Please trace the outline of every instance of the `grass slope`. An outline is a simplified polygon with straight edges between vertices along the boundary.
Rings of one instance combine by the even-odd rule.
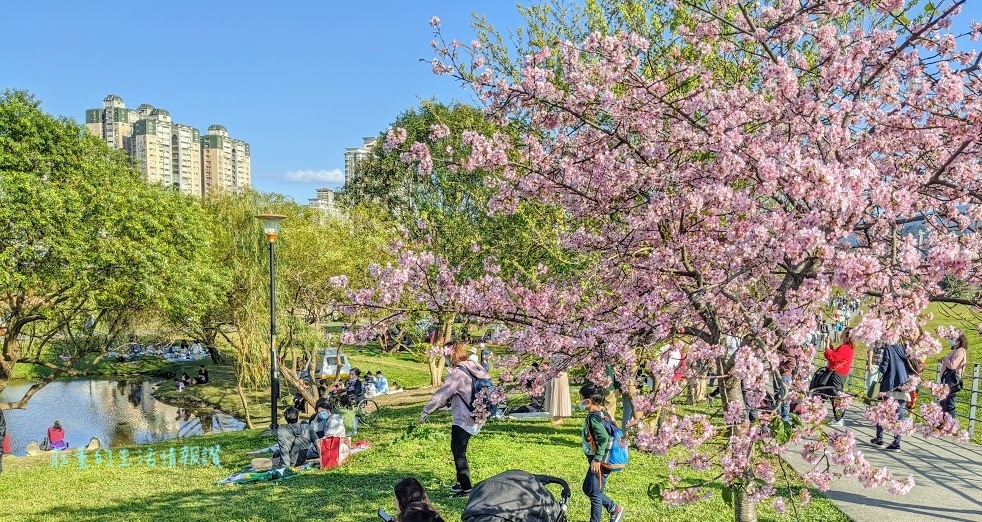
[[[925,326],[925,332],[937,338],[937,327],[942,326],[954,326],[966,333],[969,345],[968,350],[968,364],[963,376],[966,389],[958,393],[957,409],[958,419],[962,427],[967,429],[970,410],[972,376],[975,363],[982,363],[982,342],[978,330],[978,318],[966,307],[962,305],[949,306],[938,303],[930,303],[929,310],[933,317]],[[863,393],[864,379],[868,349],[866,345],[859,343],[856,348],[852,373],[852,378],[849,382],[849,391],[858,396]],[[924,378],[932,380],[936,380],[938,365],[942,358],[948,354],[949,350],[947,343],[942,339],[943,351],[928,358]],[[969,435],[975,443],[982,443],[982,422],[977,422],[974,432]],[[816,364],[825,365],[820,352],[816,356]],[[929,397],[928,393],[922,388],[922,397]],[[863,407],[858,401],[853,408]],[[982,415],[981,409],[976,415]],[[919,396],[918,403],[922,400]]]
[[[449,413],[438,411],[424,427],[406,431],[413,426],[428,392],[419,390],[382,398],[382,417],[378,425],[361,429],[358,437],[372,441],[372,449],[353,456],[349,464],[337,470],[307,472],[287,481],[241,486],[218,486],[217,481],[241,469],[252,458],[246,452],[274,442],[258,430],[176,440],[130,449],[132,457],[151,448],[157,453],[186,445],[221,446],[221,467],[149,467],[145,463],[129,467],[93,467],[92,456],[88,460],[89,469],[78,469],[78,459],[70,453],[67,467],[51,468],[50,458],[5,459],[0,481],[0,499],[4,522],[71,519],[78,520],[176,521],[211,520],[249,521],[314,519],[347,522],[374,520],[379,506],[392,512],[392,484],[411,474],[420,479],[447,521],[458,521],[466,500],[450,498],[445,486],[455,481],[449,446]],[[497,421],[488,424],[472,441],[469,453],[473,476],[478,480],[513,467],[558,476],[571,483],[570,521],[587,521],[588,502],[580,491],[585,465],[579,440],[582,412],[559,428],[542,421]],[[647,498],[647,485],[667,477],[669,458],[633,452],[630,468],[611,477],[607,493],[629,509],[628,520],[672,520],[729,521],[733,517],[715,487],[712,499],[673,509]],[[379,370],[407,386],[428,381],[425,365],[399,356],[373,358],[366,355],[352,355],[352,362],[366,369]],[[228,366],[210,367],[213,385],[189,388],[179,400],[195,396],[237,411],[239,405]],[[801,521],[840,521],[848,520],[828,501],[813,491],[813,501],[803,509]],[[762,521],[791,520],[791,515],[778,516],[767,506],[761,506]],[[258,391],[250,409],[260,415],[268,403],[258,402],[262,394]],[[164,382],[159,392],[166,400],[173,384]],[[698,479],[699,474],[678,472],[686,479]],[[792,484],[796,492],[801,480]]]
[[[142,464],[127,468],[113,467],[79,469],[75,455],[69,456],[67,467],[51,468],[49,458],[5,460],[5,472],[0,475],[0,505],[4,505],[4,521],[59,520],[69,516],[78,521],[115,520],[144,521],[235,520],[239,521],[316,519],[343,522],[372,520],[379,506],[391,510],[391,486],[406,475],[415,475],[427,488],[447,521],[458,521],[466,500],[450,498],[444,486],[453,482],[453,464],[449,453],[448,414],[438,415],[415,435],[405,435],[407,427],[418,414],[419,405],[387,406],[381,423],[358,434],[372,441],[372,449],[354,456],[348,465],[336,470],[308,472],[287,481],[243,486],[220,486],[215,483],[250,462],[246,452],[269,444],[273,440],[254,431],[171,441],[144,447],[160,452],[186,444],[221,446],[222,467],[171,468]],[[470,452],[472,471],[477,480],[514,467],[557,476],[569,481],[574,493],[570,503],[571,521],[586,520],[588,502],[579,490],[585,465],[579,442],[580,416],[557,428],[547,422],[509,421],[491,423],[472,441]],[[645,493],[650,481],[665,477],[668,459],[635,453],[629,469],[613,476],[607,489],[610,496],[628,507],[630,520],[732,520],[732,515],[717,493],[709,500],[676,509],[651,501]],[[817,496],[805,509],[802,520],[823,521],[846,520],[828,501]],[[791,520],[786,516],[779,517],[763,506],[760,520]]]

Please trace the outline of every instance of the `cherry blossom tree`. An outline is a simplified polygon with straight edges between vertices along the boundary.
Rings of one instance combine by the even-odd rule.
[[[941,346],[930,335],[918,335],[930,301],[982,303],[944,293],[945,277],[979,285],[982,240],[975,230],[982,219],[982,174],[979,167],[982,95],[979,53],[958,48],[959,38],[976,40],[982,27],[974,23],[968,35],[953,34],[950,27],[966,0],[940,0],[930,4],[900,0],[675,0],[690,16],[651,55],[652,42],[634,33],[592,34],[582,41],[563,41],[527,56],[517,81],[489,70],[479,43],[446,42],[434,17],[438,41],[432,71],[470,83],[484,103],[489,120],[523,124],[520,138],[463,131],[464,150],[444,160],[465,171],[480,169],[495,173],[488,212],[508,214],[528,200],[557,207],[576,225],[561,235],[561,247],[591,261],[590,269],[569,279],[541,267],[535,278],[503,275],[490,252],[478,277],[465,276],[442,256],[423,250],[405,250],[395,265],[374,268],[378,286],[350,293],[353,304],[410,313],[404,296],[413,294],[414,309],[446,311],[509,324],[512,331],[501,338],[515,354],[501,362],[517,369],[504,378],[540,386],[554,369],[535,375],[519,370],[520,361],[564,353],[595,382],[608,383],[604,369],[611,365],[624,382],[639,364],[661,383],[652,393],[634,398],[638,419],[658,418],[635,425],[637,446],[660,453],[681,445],[691,453],[687,464],[696,469],[716,468],[739,520],[755,520],[757,502],[775,495],[777,455],[794,449],[816,466],[804,478],[824,491],[835,477],[847,476],[901,495],[914,485],[866,462],[851,431],[818,437],[827,412],[820,400],[807,397],[807,367],[796,373],[792,393],[802,404],[790,423],[765,413],[769,376],[784,355],[808,362],[815,353],[805,340],[833,292],[869,303],[853,333],[866,343],[910,341],[915,356],[938,352]],[[659,355],[664,345],[683,352],[688,363],[713,362],[723,375],[723,424],[706,416],[679,414],[673,401],[683,390]],[[428,145],[406,142],[395,128],[387,141],[422,170],[434,168]],[[695,501],[708,494],[700,487],[680,487],[672,476],[653,490],[670,503]],[[953,435],[958,425],[925,403],[920,428],[927,435]],[[892,399],[870,408],[866,417],[902,432],[916,428],[897,421]],[[723,453],[710,455],[704,443],[720,434],[728,441]],[[914,223],[928,231],[919,242],[908,230]],[[437,280],[439,292],[424,294],[418,288]],[[775,509],[786,509],[787,499],[777,499]]]

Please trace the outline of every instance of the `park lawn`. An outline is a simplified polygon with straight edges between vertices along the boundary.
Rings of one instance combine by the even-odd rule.
[[[149,467],[145,462],[129,467],[95,467],[91,456],[87,458],[88,469],[79,469],[76,455],[69,454],[67,467],[52,468],[49,458],[5,459],[0,481],[0,506],[4,506],[4,521],[60,520],[68,516],[79,521],[113,520],[150,521],[228,520],[241,521],[314,519],[347,522],[374,520],[379,506],[392,512],[392,484],[411,474],[423,483],[446,521],[458,521],[466,500],[450,498],[445,486],[454,481],[449,445],[449,413],[434,413],[429,423],[407,435],[422,406],[418,404],[384,407],[379,424],[361,429],[357,438],[373,442],[370,450],[353,456],[349,464],[337,470],[305,472],[298,477],[279,482],[237,486],[218,486],[216,482],[247,465],[251,457],[245,452],[269,445],[273,440],[257,430],[169,441],[130,449],[132,456],[151,448],[157,453],[186,445],[208,446],[221,445],[221,466]],[[573,491],[570,507],[571,521],[585,521],[589,503],[579,490],[585,465],[579,441],[582,412],[559,428],[545,421],[492,421],[472,440],[470,450],[471,471],[477,480],[514,467],[567,479]],[[732,520],[732,515],[715,490],[711,499],[674,509],[648,499],[646,492],[649,483],[666,478],[668,458],[634,452],[628,469],[612,476],[607,490],[611,497],[628,507],[628,520],[683,520],[716,521]],[[828,501],[813,491],[813,501],[803,508],[802,520],[821,521],[848,520]],[[790,515],[776,516],[768,506],[761,506],[761,520],[791,520]]]
[[[219,410],[231,414],[245,421],[241,400],[236,390],[236,379],[233,365],[229,363],[214,365],[209,358],[205,360],[173,363],[155,372],[155,376],[162,379],[154,393],[154,397],[163,402],[183,407],[187,407]],[[258,428],[270,425],[270,400],[269,389],[251,389],[247,387],[245,393],[253,426]],[[186,371],[191,378],[196,377],[199,368],[203,363],[209,371],[209,383],[187,387],[178,393],[174,379]],[[284,385],[281,391],[279,410],[281,414],[285,407],[292,405],[293,391]]]
[[[165,368],[172,363],[164,359],[155,357],[143,357],[136,360],[121,363],[104,357],[96,363],[92,363],[95,359],[96,355],[90,355],[74,367],[88,376],[109,378],[153,373]],[[18,363],[14,368],[12,379],[36,381],[50,375],[53,371],[46,367],[23,363]],[[44,349],[44,359],[60,364],[54,347]]]
[[[235,375],[231,364],[213,365],[210,360],[173,363],[157,369],[154,373],[158,378],[166,378],[159,385],[153,396],[166,403],[184,406],[196,406],[224,411],[244,420],[241,401],[235,389]],[[364,371],[382,371],[392,385],[394,381],[407,390],[429,385],[429,376],[426,364],[419,362],[412,354],[393,354],[374,357],[360,353],[358,347],[345,347],[351,366],[360,368]],[[245,393],[249,406],[249,411],[254,427],[268,426],[270,422],[269,388],[257,390],[246,388]],[[173,378],[184,372],[195,378],[201,363],[208,367],[210,383],[203,385],[194,385],[178,393]],[[281,397],[278,404],[281,414],[285,407],[292,405],[293,389],[281,378]]]
[[[968,342],[968,365],[966,369],[966,375],[970,378],[974,363],[982,363],[982,338],[979,334],[978,328],[982,322],[982,310],[978,310],[975,315],[965,305],[944,305],[940,303],[930,303],[929,310],[934,317],[927,323],[925,330],[937,338],[937,327],[945,325],[955,327],[965,332]],[[929,362],[939,361],[949,352],[949,347],[945,343],[941,353],[929,358]]]
[[[395,383],[404,388],[410,389],[429,386],[430,380],[427,364],[422,362],[423,356],[404,353],[398,353],[382,356],[374,356],[367,352],[356,347],[347,347],[345,349],[352,367],[356,367],[365,372],[372,372],[381,371],[391,386]]]

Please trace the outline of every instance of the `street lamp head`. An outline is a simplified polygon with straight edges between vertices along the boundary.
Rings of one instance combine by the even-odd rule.
[[[262,220],[264,232],[271,243],[274,242],[279,232],[280,221],[286,217],[286,216],[275,214],[261,214],[256,216],[257,218]]]

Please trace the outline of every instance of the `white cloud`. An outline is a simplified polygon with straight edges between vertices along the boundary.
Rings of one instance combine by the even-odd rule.
[[[325,169],[315,170],[309,169],[293,171],[286,173],[283,177],[285,181],[293,183],[344,183],[344,172],[340,169],[335,168],[329,170]]]

